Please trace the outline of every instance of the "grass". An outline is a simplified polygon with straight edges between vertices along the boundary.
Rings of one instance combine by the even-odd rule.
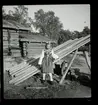
[[[39,99],[48,98],[66,98],[70,97],[70,98],[74,97],[74,95],[78,88],[79,89],[81,85],[81,84],[75,81],[66,80],[69,82],[67,82],[65,81],[63,85],[59,85],[55,80],[53,85],[51,85],[47,82],[44,84],[41,83],[40,78],[36,78],[36,79],[35,81],[34,77],[32,77],[28,79],[22,83],[18,86],[11,85],[8,83],[8,79],[6,81],[4,85],[5,88],[4,93],[4,98],[7,99],[36,99],[41,98]],[[46,87],[48,86],[48,88],[44,89],[26,89],[23,87],[27,86],[30,85],[32,87],[43,87],[47,86]],[[6,78],[8,78],[7,74],[6,72]]]
[[[39,76],[38,78],[36,78],[37,76],[32,77],[26,80],[18,86],[11,85],[8,83],[9,79],[9,77],[6,71],[5,75],[4,84],[4,98],[7,99],[34,99],[38,98],[36,99],[41,98],[41,99],[44,98],[66,98],[70,97],[73,98],[77,90],[80,89],[81,85],[81,84],[75,81],[72,81],[68,80],[68,83],[64,83],[64,85],[59,85],[56,81],[52,86],[46,82],[46,84],[44,85],[41,83]],[[46,89],[24,89],[25,86],[28,86],[29,85],[34,87],[38,86],[36,87],[42,86],[48,86],[48,88]],[[82,65],[80,64],[85,62],[81,62],[78,58],[78,56],[74,61],[73,65]],[[19,63],[23,60],[21,58],[17,58],[15,59],[17,63]],[[72,57],[68,56],[65,58],[68,59],[69,61],[72,59],[70,58]],[[81,96],[82,91],[80,94]],[[36,79],[33,78],[35,77]]]

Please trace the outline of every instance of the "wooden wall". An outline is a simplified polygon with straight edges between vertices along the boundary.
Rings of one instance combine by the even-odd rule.
[[[6,56],[8,55],[8,41],[9,37],[8,39],[9,35],[8,37],[8,31],[5,29],[3,29],[3,55]]]
[[[15,30],[7,29],[3,29],[3,55],[6,56],[10,54],[12,55],[10,56],[17,57],[21,56],[19,44],[19,33]]]
[[[26,42],[22,41],[21,44],[21,49],[22,53],[21,51],[23,57],[27,57],[30,58],[37,55],[41,54],[42,51],[45,47],[45,42],[41,43],[42,42]],[[54,47],[53,44],[52,47]]]
[[[42,42],[32,42],[24,41],[26,42],[22,41],[19,41],[19,34],[22,34],[18,31],[9,29],[10,30],[6,29],[3,29],[3,48],[4,52],[3,50],[4,53],[2,54],[7,55],[9,54],[7,53],[11,53],[11,56],[16,57],[21,57],[19,56],[26,57],[30,58],[39,54],[41,54],[42,51],[45,47],[45,42],[41,43]]]
[[[36,55],[41,54],[42,51],[45,47],[45,43],[28,43],[27,46],[27,54],[28,58],[29,58]]]

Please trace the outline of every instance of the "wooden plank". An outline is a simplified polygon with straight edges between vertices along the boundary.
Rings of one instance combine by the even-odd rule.
[[[19,36],[19,33],[14,32],[10,32],[11,35],[14,35]]]
[[[8,45],[3,45],[3,49],[8,48]]]
[[[84,51],[84,55],[85,55],[86,62],[90,70],[91,70],[91,66],[90,57],[88,56],[88,52],[86,51]]]
[[[66,44],[65,42],[65,45],[64,45],[57,50],[56,51],[54,50],[55,53],[59,53],[57,52],[64,50],[62,49],[66,48],[71,45],[75,42],[79,40],[80,39],[77,39],[73,40],[69,43]]]
[[[3,41],[3,44],[8,44],[8,41]]]
[[[19,42],[19,38],[16,39],[14,38],[9,40],[12,42]]]
[[[17,64],[9,70],[10,72],[13,71],[18,71],[16,70],[23,68],[21,67],[25,66],[26,62],[21,62],[23,63]]]
[[[24,70],[16,75],[14,76],[18,77],[21,76],[21,77],[27,74],[28,73],[33,72],[31,71],[36,71],[33,67],[29,70],[25,70],[24,72]]]
[[[34,75],[40,72],[41,71],[37,71],[33,73],[32,73],[25,78],[20,81],[14,84],[17,85],[22,82]]]
[[[76,44],[78,45],[72,44],[75,46],[72,46],[68,49],[63,50],[60,55],[61,56],[65,54],[65,52],[70,52],[72,49],[76,49],[82,46],[88,42],[89,42],[90,39],[89,39],[82,41],[83,42]],[[74,51],[75,50],[73,50],[73,51]]]
[[[10,46],[15,47],[19,47],[19,44],[18,43],[16,44],[11,43]]]
[[[28,46],[45,46],[45,44],[39,44],[41,43],[38,44],[34,43],[32,44],[28,44]]]
[[[36,70],[38,69],[33,67],[35,66],[32,66],[26,70],[29,71],[29,72],[24,75],[21,76],[21,75],[15,78],[14,78],[10,81],[8,82],[11,83],[15,83],[26,77],[27,75],[33,73],[31,72],[35,72],[33,71],[34,69]],[[33,70],[32,70],[32,69],[33,69]]]
[[[80,39],[75,39],[77,40],[73,40],[70,44],[69,42],[66,46],[64,46],[60,49],[59,50],[57,53],[57,55],[58,55],[63,52],[65,52],[65,50],[67,50],[74,46],[74,44],[78,42]],[[82,39],[82,38],[81,37],[81,39]]]
[[[6,41],[8,41],[8,37],[7,36],[3,36],[3,40]]]
[[[30,54],[35,53],[39,53],[40,52],[41,54],[42,50],[43,49],[34,49],[36,50],[32,49],[34,50],[27,50],[27,51],[29,54],[32,53]]]
[[[2,29],[5,33],[6,32],[8,28],[4,28]]]
[[[73,41],[71,40],[69,40],[67,41],[62,44],[61,44],[54,48],[54,52],[55,51],[66,45],[71,42]]]
[[[15,81],[17,81],[23,77],[21,76],[17,76],[19,77],[11,78],[13,79],[8,82],[10,83],[15,83]],[[31,65],[30,67],[26,70],[30,70],[31,69]]]
[[[48,88],[48,86],[46,87],[26,87],[26,89],[44,89]]]
[[[64,79],[65,78],[67,73],[71,66],[77,54],[78,49],[77,51],[76,49],[74,56],[73,57],[66,70],[59,83],[62,84]]]
[[[3,31],[3,36],[8,36],[8,32],[7,31]]]
[[[26,69],[26,72],[28,68],[32,66],[28,64],[26,65],[22,68],[17,71],[12,73],[11,75],[14,76],[15,75],[16,76],[20,73],[25,71]]]
[[[61,59],[66,56],[72,52],[76,49],[77,49],[82,46],[89,42],[90,40],[91,39],[86,39],[88,40],[85,40],[78,44],[72,47],[71,49],[67,50],[65,48],[65,52],[64,52],[57,56],[59,56],[59,59],[55,60],[54,63],[55,63]]]
[[[11,48],[11,52],[14,53],[20,53],[20,50],[12,50]]]
[[[22,66],[22,68],[16,70],[10,71],[10,74],[13,75],[17,74],[17,73],[22,71],[23,70],[27,69],[30,65],[28,64],[26,64]]]
[[[19,46],[19,43],[17,42],[10,42],[10,45]]]

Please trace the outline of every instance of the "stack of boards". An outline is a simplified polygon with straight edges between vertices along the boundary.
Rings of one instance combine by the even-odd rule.
[[[22,82],[28,78],[29,78],[35,74],[39,72],[41,72],[36,68],[37,67],[33,65],[38,64],[38,60],[40,56],[40,53],[39,55],[35,57],[37,58],[32,60],[32,58],[30,61],[21,63],[19,65],[15,65],[17,66],[12,68],[9,70],[10,75],[13,77],[12,80],[8,83],[14,83],[16,85]],[[53,62],[56,63],[63,58],[79,48],[89,42],[90,42],[90,35],[88,35],[88,36],[80,38],[81,39],[69,40],[66,42],[58,46],[53,49],[55,53],[56,54],[60,57]],[[14,78],[14,76],[15,76],[17,77]]]
[[[38,59],[31,59],[33,58],[30,59],[19,64],[14,66],[15,67],[10,68],[9,72],[10,76],[11,74],[12,80],[9,81],[10,84],[18,85],[20,83],[34,75],[40,72],[40,69],[39,71],[36,65],[39,63],[37,63]]]

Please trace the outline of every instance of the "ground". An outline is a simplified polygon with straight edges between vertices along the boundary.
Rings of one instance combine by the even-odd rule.
[[[47,82],[44,84],[41,83],[40,78],[36,78],[37,76],[32,77],[28,79],[22,83],[18,86],[10,85],[9,83],[9,79],[10,79],[6,70],[4,73],[4,98],[7,99],[27,99],[44,98],[78,98],[82,97],[80,98],[89,97],[90,99],[91,95],[91,90],[90,86],[86,86],[86,85],[84,86],[81,82],[76,80],[75,82],[75,80],[71,81],[71,80],[67,78],[64,82],[63,85],[59,85],[55,80],[53,85],[51,85]],[[90,74],[90,71],[87,66],[85,62],[85,58],[84,60],[83,56],[77,56],[76,60],[74,62],[73,66],[78,66],[82,69],[79,71]],[[29,85],[33,87],[37,87],[41,86],[46,87],[48,86],[48,88],[44,89],[25,89],[24,87]],[[70,57],[67,58],[70,59]]]

